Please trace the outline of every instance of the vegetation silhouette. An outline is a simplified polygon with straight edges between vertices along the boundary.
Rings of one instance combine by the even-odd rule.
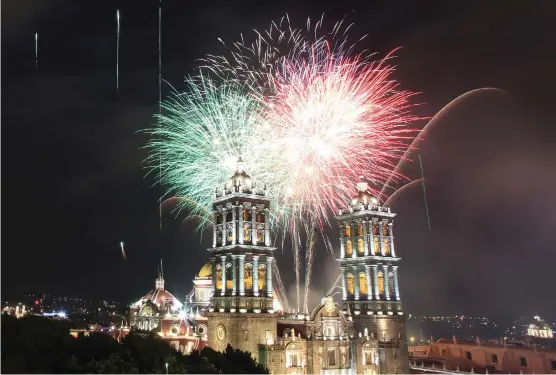
[[[131,332],[120,342],[103,333],[93,332],[86,336],[81,333],[76,339],[69,334],[69,324],[65,321],[54,320],[35,316],[30,316],[19,319],[5,314],[1,318],[2,338],[1,366],[3,373],[96,373],[100,374],[117,373],[166,373],[166,364],[168,364],[168,373],[178,373],[217,374],[221,373],[238,374],[269,374],[268,369],[256,362],[249,353],[234,349],[229,345],[224,352],[219,352],[207,347],[200,351],[195,351],[188,355],[183,355],[172,348],[156,334],[152,333]]]

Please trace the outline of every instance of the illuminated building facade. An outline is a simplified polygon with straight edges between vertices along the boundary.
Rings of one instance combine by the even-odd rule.
[[[359,195],[336,217],[341,227],[340,261],[342,272],[342,305],[337,305],[331,297],[325,297],[310,314],[286,315],[275,305],[272,286],[272,265],[274,248],[270,246],[270,205],[265,189],[257,189],[244,169],[245,165],[240,158],[235,173],[222,190],[217,190],[213,205],[214,221],[211,254],[211,297],[209,306],[203,314],[207,319],[209,346],[216,350],[224,350],[228,344],[237,349],[251,352],[255,359],[269,368],[271,373],[308,374],[320,373],[333,374],[361,373],[368,374],[391,373],[409,373],[409,364],[404,319],[399,292],[397,272],[400,259],[395,253],[392,229],[394,214],[368,193],[366,183],[360,182],[357,186]],[[202,306],[206,280],[204,276],[209,268],[206,264],[194,281],[195,287],[190,297],[192,303]]]
[[[541,338],[550,339],[554,338],[553,331],[552,327],[538,316],[534,316],[535,322],[529,325],[527,329],[527,335],[533,337]]]
[[[205,315],[208,319],[208,345],[215,350],[224,350],[228,344],[238,349],[250,352],[259,360],[258,344],[263,343],[272,344],[276,338],[277,314],[274,309],[274,299],[272,283],[272,275],[273,253],[275,248],[271,246],[270,231],[270,201],[267,195],[266,187],[258,187],[244,169],[245,163],[239,158],[235,175],[228,180],[223,189],[216,189],[213,205],[214,224],[213,229],[213,246],[209,249],[212,266],[212,287],[213,293],[208,310]]]
[[[180,301],[164,288],[164,279],[161,273],[155,281],[155,289],[151,290],[139,300],[130,306],[130,317],[129,315],[130,326],[140,331],[147,331],[156,332],[174,348],[185,354],[189,353],[192,350],[199,349],[205,346],[206,342],[206,334],[199,332],[197,323],[189,317],[189,311],[185,310],[183,305]]]

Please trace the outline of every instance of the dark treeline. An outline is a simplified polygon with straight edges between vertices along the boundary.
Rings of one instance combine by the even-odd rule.
[[[265,367],[256,363],[249,353],[232,349],[229,345],[225,352],[217,352],[208,347],[199,352],[195,351],[189,355],[184,355],[174,350],[157,335],[131,332],[120,343],[111,337],[102,333],[92,333],[87,336],[81,335],[77,338],[70,336],[68,322],[46,319],[41,317],[31,316],[19,319],[2,314],[1,349],[1,373],[166,373],[166,362],[170,373],[205,373],[209,374],[228,373],[269,373]]]

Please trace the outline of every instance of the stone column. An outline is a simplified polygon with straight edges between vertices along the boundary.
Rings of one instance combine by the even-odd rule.
[[[239,239],[239,244],[244,244],[244,229],[243,216],[244,208],[242,204],[240,204],[239,207],[239,227],[238,231]]]
[[[221,295],[224,296],[226,292],[226,256],[224,255],[221,256],[222,278],[222,284]]]
[[[217,211],[214,211],[213,214],[213,248],[216,247],[217,243]]]
[[[383,242],[384,239],[383,236],[384,223],[381,221],[378,222],[379,233],[379,237],[380,245],[379,243],[380,248],[380,252],[382,256],[385,256]]]
[[[391,255],[394,257],[396,257],[394,246],[393,227],[393,222],[391,222],[387,225],[389,226],[390,246]]]
[[[341,272],[342,290],[342,298],[343,300],[347,300],[347,292],[346,277],[346,273],[345,271],[346,269],[343,265],[341,268]]]
[[[269,297],[273,297],[272,280],[272,265],[273,257],[271,256],[266,256],[267,270],[266,277],[267,275],[267,296]]]
[[[357,266],[355,266],[354,269],[354,298],[355,300],[359,300],[360,296],[359,281],[359,274]]]
[[[388,265],[384,265],[383,263],[382,267],[384,275],[383,274],[385,297],[386,295],[386,300],[390,300],[389,285],[388,269]]]
[[[212,285],[213,295],[216,295],[216,282],[217,268],[218,258],[216,257],[212,259],[211,258],[212,268]]]
[[[264,213],[265,217],[264,218],[265,224],[264,238],[265,242],[265,246],[270,246],[270,216],[269,209],[267,208],[265,208]]]
[[[363,220],[362,223],[363,231],[364,249],[364,255],[367,256],[369,255],[368,246],[368,239],[367,228],[368,224],[367,221]]]
[[[376,265],[371,265],[371,266],[373,270],[373,278],[374,290],[375,298],[376,300],[380,300],[380,296],[378,286],[378,266]]]
[[[232,275],[233,281],[232,285],[233,289],[232,291],[232,295],[235,296],[237,295],[237,286],[238,282],[237,277],[237,261],[236,261],[238,256],[236,255],[232,255]]]
[[[222,223],[222,246],[226,246],[227,242],[227,233],[226,222],[227,210],[224,208],[222,211],[223,218]]]
[[[357,241],[355,241],[355,237],[354,234],[355,234],[357,230],[358,229],[353,227],[353,226],[354,222],[350,223],[350,235],[351,235],[349,239],[351,240],[352,248],[352,258],[356,258],[357,256]]]
[[[258,286],[259,288],[258,281],[258,260],[259,256],[257,255],[253,255],[253,295],[255,296],[259,296],[259,291]]]
[[[370,229],[369,227],[370,231],[370,254],[374,256],[376,254],[374,250],[374,235],[373,230],[374,224],[373,220],[370,220],[370,225],[369,223]]]
[[[395,294],[395,298],[398,302],[400,299],[399,291],[398,272],[398,268],[397,264],[392,266],[394,275]]]
[[[237,226],[236,215],[237,207],[233,205],[232,210],[232,244],[237,244]]]
[[[257,245],[257,232],[256,225],[256,208],[254,205],[251,207],[252,217],[251,236],[251,242],[253,245]]]
[[[341,224],[340,227],[340,244],[341,258],[343,259],[345,256],[345,228],[343,224]]]
[[[371,288],[371,282],[370,265],[365,265],[366,278],[367,286],[367,298],[368,300],[372,300],[373,292]]]
[[[244,262],[245,260],[245,255],[239,255],[239,282],[239,295],[244,297],[245,293],[245,284],[244,280],[245,266]]]

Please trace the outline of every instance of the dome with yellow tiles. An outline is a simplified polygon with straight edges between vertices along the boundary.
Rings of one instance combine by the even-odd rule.
[[[212,264],[210,263],[206,263],[200,270],[197,276],[198,277],[203,278],[212,277]]]

